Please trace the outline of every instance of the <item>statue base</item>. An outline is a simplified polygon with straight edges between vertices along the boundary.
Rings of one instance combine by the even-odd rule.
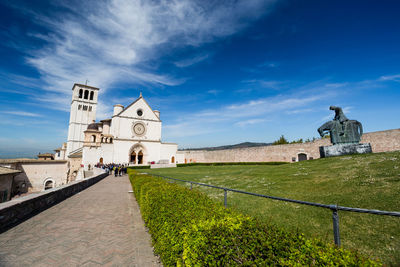
[[[330,146],[323,146],[319,147],[320,155],[321,159],[322,158],[345,155],[354,154],[359,154],[372,153],[372,149],[370,143],[367,143],[363,144],[338,144]]]

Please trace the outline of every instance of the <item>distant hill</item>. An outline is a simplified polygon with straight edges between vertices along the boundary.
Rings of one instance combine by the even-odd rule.
[[[242,143],[241,143],[233,145],[227,145],[215,147],[194,148],[180,149],[179,149],[180,151],[189,150],[204,150],[208,151],[223,150],[227,149],[244,148],[252,147],[267,146],[272,145],[272,143],[262,143],[248,142],[244,142]]]

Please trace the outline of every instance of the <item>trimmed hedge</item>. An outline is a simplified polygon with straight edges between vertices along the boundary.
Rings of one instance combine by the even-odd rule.
[[[130,178],[135,196],[140,206],[141,213],[152,237],[155,253],[159,255],[165,266],[262,266],[276,265],[281,266],[327,265],[344,266],[377,266],[382,265],[359,254],[313,239],[306,239],[303,234],[288,232],[273,226],[262,223],[255,219],[225,208],[213,201],[204,194],[148,175],[138,174],[130,169]]]
[[[147,166],[133,166],[127,168],[129,169],[150,169],[150,165],[145,165]]]
[[[198,166],[214,166],[233,165],[279,165],[288,164],[288,162],[215,162],[213,163],[191,163],[177,164],[177,167],[181,167]]]

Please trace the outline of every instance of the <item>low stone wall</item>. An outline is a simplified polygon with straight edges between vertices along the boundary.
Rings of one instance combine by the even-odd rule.
[[[170,163],[166,164],[151,164],[150,167],[151,169],[164,168],[169,168],[176,167],[176,163]]]
[[[306,159],[315,159],[320,158],[319,147],[322,146],[329,146],[331,144],[329,139],[324,138],[310,142],[299,144],[276,145],[256,147],[243,148],[220,150],[213,151],[191,150],[179,151],[183,153],[185,158],[185,163],[197,162],[200,163],[223,162],[262,162],[281,161],[288,162],[299,161],[299,159],[306,157]],[[362,137],[361,143],[370,143],[372,147],[372,152],[383,152],[400,150],[400,129],[393,129],[395,130],[390,130],[365,133]]]
[[[14,226],[58,203],[75,194],[87,188],[101,180],[108,175],[104,173],[99,175],[83,180],[73,182],[69,184],[42,192],[38,193],[32,194],[3,203],[0,204],[0,233],[1,233]]]

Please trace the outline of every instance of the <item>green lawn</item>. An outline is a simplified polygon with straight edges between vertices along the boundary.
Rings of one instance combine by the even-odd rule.
[[[137,170],[141,172],[157,174],[257,193],[327,204],[337,204],[343,206],[394,211],[400,211],[400,152],[392,152],[364,155],[344,156],[340,157],[314,160],[276,166],[258,165],[197,166],[165,169]],[[310,236],[333,242],[332,225],[332,214],[330,210],[250,196],[228,192],[228,206],[239,210],[244,213],[251,215],[293,231],[300,231]],[[357,249],[373,257],[378,257],[387,263],[400,263],[400,218],[396,217],[353,213],[340,211],[340,229],[342,245],[346,248]],[[204,192],[217,201],[223,202],[223,191],[219,190],[196,186],[195,188]]]

